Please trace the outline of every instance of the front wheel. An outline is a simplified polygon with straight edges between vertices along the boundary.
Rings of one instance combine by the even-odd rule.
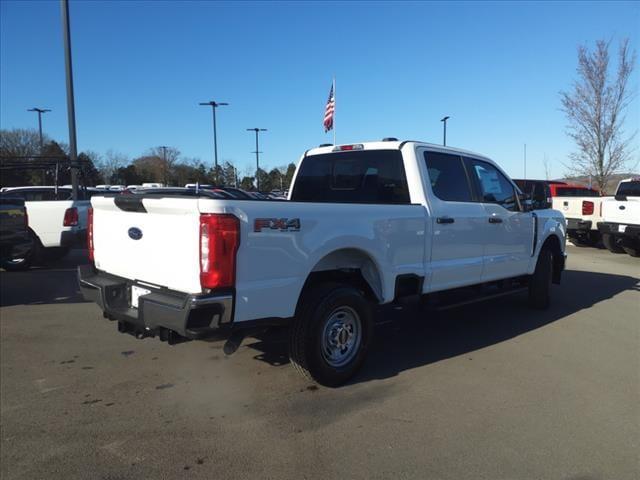
[[[529,292],[529,305],[534,308],[539,309],[546,309],[550,304],[550,297],[552,280],[553,266],[553,253],[547,248],[543,248],[539,254],[534,273],[530,277],[528,286]]]
[[[356,373],[363,363],[373,336],[373,317],[370,304],[359,290],[349,285],[331,283],[317,286],[304,296],[302,305],[293,323],[290,336],[290,359],[295,368],[306,377],[326,386],[336,387],[345,383]]]

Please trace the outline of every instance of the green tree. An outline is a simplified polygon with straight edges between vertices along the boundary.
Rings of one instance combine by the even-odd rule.
[[[244,190],[251,191],[255,189],[254,185],[255,179],[254,177],[250,176],[244,176],[241,181],[239,185],[240,188]]]
[[[286,190],[290,189],[291,184],[296,170],[296,166],[294,163],[290,163],[286,168],[286,171],[284,181],[285,188]]]
[[[109,179],[108,184],[128,185],[139,185],[143,183],[143,178],[138,172],[134,164],[131,164],[125,167],[119,167],[114,171]]]
[[[96,168],[92,159],[91,154],[96,155],[92,152],[81,152],[78,156],[78,160],[81,165],[81,170],[80,175],[84,185],[88,187],[97,185],[101,183],[101,179],[102,177],[100,173]]]
[[[236,171],[235,166],[231,162],[225,161],[222,167],[223,171],[222,176],[223,184],[227,186],[236,186]]]

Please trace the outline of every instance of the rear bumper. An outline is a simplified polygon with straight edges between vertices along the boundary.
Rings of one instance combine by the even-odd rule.
[[[633,225],[623,224],[612,222],[601,222],[597,224],[599,232],[605,234],[610,234],[615,236],[632,240],[636,241],[640,241],[640,225]],[[621,232],[621,225],[623,230]]]
[[[119,331],[136,335],[141,338],[148,336],[158,336],[162,339],[174,344],[182,337],[189,339],[198,339],[228,336],[231,330],[234,299],[232,294],[204,294],[200,295],[186,294],[161,288],[152,288],[145,284],[140,284],[141,287],[151,291],[151,293],[140,296],[138,308],[131,307],[131,286],[137,282],[108,274],[97,270],[91,265],[78,266],[78,280],[80,289],[85,299],[97,303],[103,311],[105,317],[118,321]]]
[[[585,220],[573,218],[567,218],[567,229],[570,233],[571,231],[584,232],[589,232],[592,228],[592,220]]]

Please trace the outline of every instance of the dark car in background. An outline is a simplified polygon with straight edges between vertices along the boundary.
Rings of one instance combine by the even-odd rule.
[[[29,229],[28,222],[28,214],[22,198],[4,196],[0,198],[0,266],[7,270],[21,270],[29,267],[31,260],[33,248],[33,236]]]

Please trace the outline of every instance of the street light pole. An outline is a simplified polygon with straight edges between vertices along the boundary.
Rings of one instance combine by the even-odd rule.
[[[446,116],[439,121],[443,122],[443,146],[446,146],[446,135],[447,121],[450,117],[448,116]]]
[[[43,145],[42,121],[42,114],[44,113],[51,112],[51,110],[49,109],[43,109],[35,107],[27,110],[28,111],[37,112],[38,114],[39,135],[40,153],[42,155]]]
[[[220,106],[226,106],[230,104],[223,102],[217,102],[212,100],[208,102],[202,102],[198,105],[205,106],[211,106],[212,108],[213,123],[214,143],[214,179],[217,184],[218,182],[218,166],[217,143],[217,136],[216,113],[216,108]]]
[[[50,109],[43,109],[35,107],[27,110],[29,111],[38,112],[39,141],[39,152],[41,156],[43,153],[43,144],[42,121],[42,114],[51,111]],[[42,170],[42,184],[45,185],[46,183],[46,170]],[[57,167],[56,169],[56,189],[57,187]]]
[[[167,146],[160,146],[160,147],[163,151],[163,161],[164,181],[164,187],[168,186],[167,164],[166,155]]]
[[[256,182],[257,190],[260,191],[259,168],[259,139],[258,141],[259,132],[267,131],[267,129],[259,128],[247,128],[246,131],[255,131],[255,139],[256,151],[255,149],[256,157]]]

